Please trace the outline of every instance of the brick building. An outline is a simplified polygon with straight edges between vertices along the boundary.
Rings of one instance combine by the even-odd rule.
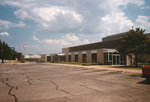
[[[134,60],[131,57],[131,55],[124,56],[124,55],[119,54],[117,50],[114,49],[117,47],[120,43],[121,45],[121,38],[127,35],[125,34],[127,33],[122,33],[118,34],[112,35],[102,38],[102,42],[93,43],[89,44],[76,46],[65,48],[62,49],[62,53],[64,54],[64,61],[69,62],[74,62],[91,63],[96,63],[106,65],[132,65],[134,64]],[[143,61],[144,60],[150,59],[150,56],[148,55],[144,55],[147,57],[143,57]],[[147,33],[146,35],[150,40],[150,33]]]

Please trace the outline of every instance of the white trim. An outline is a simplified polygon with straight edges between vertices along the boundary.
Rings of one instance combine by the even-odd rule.
[[[59,56],[64,56],[64,54],[60,53],[61,54],[56,54]]]
[[[74,54],[78,54],[78,52],[74,52]]]
[[[71,52],[69,52],[68,55],[71,55]]]
[[[112,53],[115,52],[119,52],[117,50],[113,49],[107,49],[103,48],[103,52],[109,52],[107,53],[112,52]]]
[[[87,52],[86,51],[82,51],[82,54],[86,54]]]
[[[97,53],[97,50],[92,50],[91,53]]]

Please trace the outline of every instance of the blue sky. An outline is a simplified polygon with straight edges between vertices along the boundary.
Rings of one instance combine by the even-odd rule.
[[[134,26],[134,28],[139,27],[147,30],[145,33],[150,33],[150,0],[0,0],[0,39],[5,42],[9,44],[9,46],[15,47],[17,52],[21,52],[25,54],[23,47],[26,43],[26,54],[46,54],[57,53],[61,52],[61,49],[65,47],[73,46],[101,41],[102,37],[104,37],[108,35],[120,33],[128,31]]]

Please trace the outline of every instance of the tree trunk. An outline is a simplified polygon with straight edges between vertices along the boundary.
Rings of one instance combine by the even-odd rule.
[[[135,60],[136,68],[138,65],[138,58],[136,53],[135,55]]]
[[[4,59],[2,59],[2,63],[4,63]]]

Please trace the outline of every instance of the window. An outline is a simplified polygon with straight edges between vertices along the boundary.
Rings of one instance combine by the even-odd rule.
[[[75,58],[75,62],[78,62],[78,55],[76,53]]]
[[[68,55],[68,61],[71,62],[71,55]]]
[[[126,56],[125,55],[121,55],[121,65],[126,65]]]
[[[82,54],[82,62],[85,63],[86,63],[86,54]]]
[[[92,53],[92,63],[97,63],[97,53]]]
[[[51,62],[51,56],[47,56],[47,62]]]
[[[108,53],[104,53],[104,64],[107,65],[108,65]]]
[[[65,61],[65,56],[60,56],[60,62]]]

